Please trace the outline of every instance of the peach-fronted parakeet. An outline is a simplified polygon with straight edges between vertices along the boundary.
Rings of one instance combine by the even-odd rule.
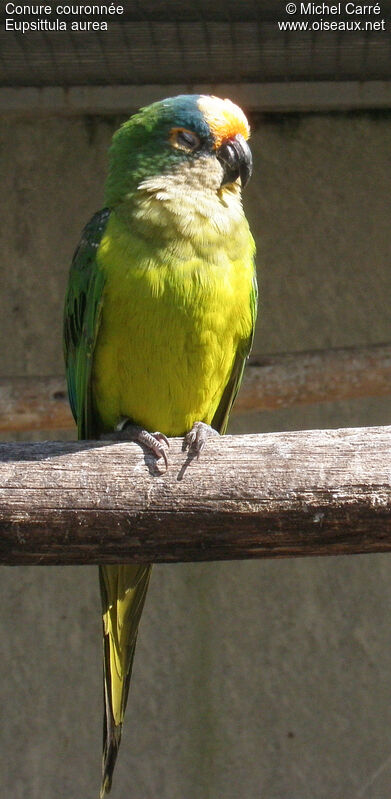
[[[211,429],[224,434],[252,341],[258,301],[254,263],[254,243],[242,208],[241,190],[251,176],[252,160],[248,145],[249,127],[243,111],[230,101],[203,95],[183,95],[154,103],[128,119],[113,136],[103,209],[86,225],[72,263],[65,306],[64,332],[66,369],[70,402],[81,440],[111,434],[138,440],[167,462],[167,436],[186,436],[187,447],[199,453]],[[101,565],[100,578],[103,613],[105,715],[101,796],[109,791],[120,741],[139,623],[151,570],[150,565]]]

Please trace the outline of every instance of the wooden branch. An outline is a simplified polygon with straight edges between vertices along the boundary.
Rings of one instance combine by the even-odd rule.
[[[244,382],[234,407],[234,412],[272,410],[313,403],[355,398],[391,395],[391,344],[274,355],[253,359],[246,368]],[[14,431],[75,429],[68,403],[64,377],[17,377],[0,379],[0,431]]]
[[[61,564],[111,562],[169,562],[376,552],[391,551],[391,427],[379,427],[227,437],[210,440],[199,460],[189,460],[181,449],[181,439],[171,439],[169,471],[161,473],[154,457],[133,443],[87,442],[0,445],[0,562],[8,564]]]
[[[308,404],[367,397],[391,396],[391,344],[365,346],[283,354],[264,357],[251,362],[246,370],[244,384],[238,396],[235,406],[236,412],[255,410],[272,410]]]
[[[17,432],[39,430],[54,430],[71,429],[75,427],[68,400],[66,382],[64,376],[38,377],[22,377],[0,378],[0,432]]]

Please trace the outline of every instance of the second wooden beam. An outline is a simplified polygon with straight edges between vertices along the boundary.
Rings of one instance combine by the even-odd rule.
[[[371,397],[391,396],[391,344],[380,344],[363,347],[356,347],[292,353],[253,357],[246,368],[243,384],[234,407],[234,413],[270,410],[331,401]],[[35,377],[6,377],[0,380],[0,432],[20,432],[38,430],[61,430],[75,428],[68,403],[65,379],[61,376]]]

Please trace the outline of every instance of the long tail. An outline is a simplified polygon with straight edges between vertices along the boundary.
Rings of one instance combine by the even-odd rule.
[[[120,744],[122,727],[127,700],[140,618],[144,604],[151,571],[151,565],[103,565],[99,568],[102,606],[103,626],[104,702],[105,706],[103,734],[103,749],[101,798],[110,791],[113,772]]]

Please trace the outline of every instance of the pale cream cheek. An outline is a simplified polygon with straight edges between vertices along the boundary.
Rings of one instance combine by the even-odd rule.
[[[210,156],[202,156],[191,161],[180,164],[171,174],[155,176],[146,180],[139,184],[136,208],[132,214],[141,221],[148,219],[148,222],[157,225],[170,225],[182,236],[200,238],[228,235],[243,218],[240,187],[239,183],[221,187],[223,169],[217,158]]]
[[[166,190],[170,193],[173,190],[179,191],[181,187],[190,190],[200,191],[201,190],[210,190],[216,192],[220,188],[223,177],[223,169],[220,163],[216,157],[212,155],[201,155],[190,160],[186,160],[174,167],[170,173],[154,176],[143,181],[139,184],[138,189],[152,192],[160,190]]]

